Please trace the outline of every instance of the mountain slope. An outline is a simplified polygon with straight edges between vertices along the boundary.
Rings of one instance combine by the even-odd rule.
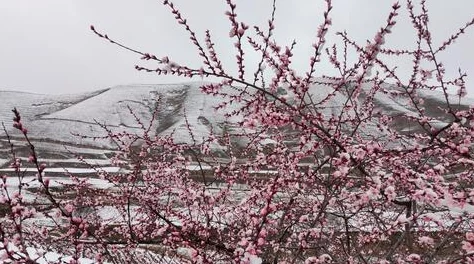
[[[189,133],[188,124],[193,132],[194,138],[198,141],[212,132],[221,133],[226,121],[224,113],[237,109],[238,105],[232,104],[224,111],[217,112],[212,108],[222,102],[222,98],[201,94],[199,87],[203,83],[186,83],[169,85],[123,85],[88,93],[69,95],[47,95],[5,91],[0,91],[0,122],[4,123],[9,134],[16,140],[19,135],[12,127],[12,115],[11,110],[15,107],[20,111],[24,124],[28,127],[30,136],[34,141],[43,157],[70,160],[74,153],[90,158],[105,159],[112,154],[114,145],[110,142],[82,138],[75,135],[102,136],[106,134],[99,124],[104,124],[115,131],[139,132],[140,126],[136,121],[129,109],[146,125],[153,119],[153,109],[157,109],[156,121],[151,129],[160,135],[172,134],[177,141],[192,143],[192,138]],[[407,98],[398,97],[388,93],[377,93],[374,99],[377,108],[393,116],[409,115],[416,116],[417,114]],[[445,104],[443,93],[427,91],[422,94],[428,115],[434,117],[436,122],[443,124],[442,111],[437,107]],[[336,93],[321,110],[327,116],[340,112],[348,97],[342,93]],[[333,90],[329,86],[314,85],[309,92],[315,103],[322,100]],[[0,166],[8,160],[9,152],[4,131],[0,131]],[[394,127],[401,131],[411,131],[417,125],[401,119]],[[466,108],[474,103],[472,99],[464,99],[459,107]],[[18,147],[22,155],[27,155],[27,150],[21,148],[18,142]],[[397,88],[386,85],[386,90]],[[363,95],[360,100],[363,104]]]

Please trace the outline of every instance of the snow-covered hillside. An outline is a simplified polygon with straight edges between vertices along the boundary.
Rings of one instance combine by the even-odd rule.
[[[104,131],[98,124],[104,124],[113,129],[120,131],[136,132],[139,127],[133,116],[129,111],[128,106],[146,125],[151,119],[154,108],[158,107],[158,121],[155,125],[155,129],[161,134],[165,134],[175,130],[176,138],[188,139],[183,112],[185,112],[197,135],[204,133],[209,130],[209,125],[224,121],[223,115],[216,115],[211,107],[218,102],[218,98],[206,96],[200,93],[198,84],[177,84],[175,85],[137,85],[119,86],[91,93],[59,96],[11,92],[0,92],[0,121],[5,123],[6,127],[11,131],[12,119],[11,109],[15,107],[22,113],[23,123],[30,129],[32,138],[58,141],[68,143],[101,147],[109,146],[105,142],[85,140],[72,134],[76,134],[94,136],[103,135]]]
[[[183,142],[192,141],[186,123],[190,125],[196,140],[206,137],[211,130],[219,134],[226,121],[225,112],[231,112],[238,106],[232,103],[225,111],[216,112],[213,107],[222,102],[222,98],[203,94],[199,88],[202,83],[185,83],[183,84],[143,85],[123,85],[88,93],[65,95],[50,95],[5,91],[0,91],[0,122],[4,123],[10,135],[17,139],[18,133],[12,129],[12,110],[15,106],[21,113],[24,124],[28,127],[30,136],[36,143],[39,150],[50,154],[48,158],[70,159],[69,151],[93,158],[105,158],[104,154],[111,151],[113,146],[110,142],[80,138],[74,134],[93,136],[104,135],[105,131],[97,124],[105,124],[114,131],[127,131],[133,133],[139,131],[139,125],[130,113],[129,108],[147,125],[152,118],[153,109],[158,109],[157,119],[152,130],[158,134],[163,135],[172,133],[176,140]],[[405,98],[386,93],[378,92],[374,100],[377,107],[393,116],[402,115],[416,115],[409,101]],[[437,117],[443,113],[437,108],[444,103],[444,94],[434,91],[422,92],[428,114],[434,118],[436,122],[442,123],[446,120]],[[320,110],[326,115],[339,112],[347,101],[347,95],[337,92]],[[330,87],[322,85],[314,85],[309,92],[314,102],[322,100],[333,91]],[[8,154],[4,131],[0,131],[0,164],[6,162]],[[466,108],[474,103],[472,99],[464,99],[460,107]],[[395,129],[408,130],[409,123],[400,122]],[[386,84],[385,90],[397,89]],[[361,105],[365,97],[361,96]],[[68,151],[62,146],[67,145]],[[55,151],[59,155],[52,155]],[[457,102],[453,96],[453,102]]]

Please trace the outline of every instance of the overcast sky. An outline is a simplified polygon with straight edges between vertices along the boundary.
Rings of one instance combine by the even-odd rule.
[[[115,85],[137,83],[173,83],[183,81],[177,78],[134,71],[134,65],[141,62],[137,56],[103,41],[90,32],[89,27],[92,23],[99,30],[132,47],[161,56],[167,55],[179,62],[188,62],[192,66],[200,65],[195,48],[191,45],[185,32],[176,23],[166,7],[157,0],[1,0],[0,7],[0,90],[11,90],[41,93],[74,93],[110,87]],[[319,0],[278,0],[277,5],[276,38],[281,45],[290,44],[294,38],[297,42],[294,62],[296,68],[302,71],[306,70],[311,47],[325,4]],[[333,25],[328,36],[329,43],[336,41],[335,32],[345,30],[359,43],[364,43],[366,39],[372,39],[375,33],[385,21],[393,1],[385,0],[334,0]],[[224,0],[203,0],[199,1],[182,0],[174,1],[191,23],[201,38],[206,28],[211,30],[225,66],[235,64],[232,43],[228,41],[229,23],[224,14],[226,7]],[[474,0],[457,0],[449,1],[433,0],[427,4],[430,9],[433,38],[436,45],[448,38],[450,34],[474,16]],[[443,56],[449,76],[456,74],[459,66],[474,77],[474,27]],[[236,0],[239,18],[250,24],[265,25],[271,11],[271,0]],[[407,14],[402,11],[393,35],[386,39],[387,47],[413,47],[413,37],[415,33],[407,21]],[[407,74],[410,69],[410,64],[400,64],[400,74]],[[331,72],[323,63],[318,69],[321,74]],[[249,56],[248,61],[250,66],[256,57]],[[474,88],[468,88],[470,93],[474,95]],[[468,85],[473,84],[471,76],[468,80]]]

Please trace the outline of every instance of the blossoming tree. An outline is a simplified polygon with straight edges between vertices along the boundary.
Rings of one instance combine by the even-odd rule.
[[[211,78],[221,81],[201,84],[201,92],[221,99],[215,110],[228,116],[228,130],[212,132],[203,139],[195,138],[192,125],[187,125],[192,143],[185,144],[175,141],[173,135],[159,136],[137,117],[143,133],[131,134],[104,128],[117,146],[117,153],[110,163],[125,169],[120,173],[109,173],[97,168],[97,176],[114,186],[106,191],[93,188],[86,180],[70,176],[73,183],[56,190],[52,188],[24,124],[18,111],[14,109],[14,125],[24,137],[31,157],[25,162],[13,155],[11,166],[16,169],[16,176],[4,175],[0,199],[0,247],[3,261],[32,263],[47,259],[46,252],[56,252],[61,256],[54,261],[76,263],[86,258],[99,262],[216,263],[443,263],[474,262],[474,193],[473,180],[474,160],[472,152],[474,109],[458,104],[466,92],[464,72],[454,79],[448,79],[439,56],[474,23],[470,21],[439,46],[432,42],[428,11],[423,0],[417,13],[411,0],[406,2],[406,9],[416,34],[414,50],[392,50],[383,41],[396,27],[400,5],[395,3],[379,31],[365,44],[356,43],[344,32],[338,33],[342,45],[327,46],[326,35],[331,24],[332,1],[327,0],[322,23],[317,30],[307,72],[296,72],[292,66],[294,44],[282,47],[274,38],[276,0],[267,27],[251,26],[238,19],[236,3],[227,0],[228,10],[225,14],[230,23],[230,37],[234,42],[237,70],[235,74],[226,69],[215,49],[211,32],[206,30],[203,42],[175,5],[165,0],[164,4],[189,36],[202,61],[202,67],[195,68],[169,58],[139,51],[120,43],[91,27],[97,36],[139,55],[144,60],[156,62],[156,68],[136,66],[137,70],[162,75]],[[22,168],[26,162],[36,165],[39,187],[33,200],[23,197],[24,186]],[[412,62],[412,75],[405,82],[386,62],[398,56]],[[384,95],[406,103],[411,111],[394,116],[377,102]],[[340,75],[321,78],[315,67],[323,60],[328,60]],[[260,58],[253,73],[246,67],[246,47],[250,47]],[[443,102],[436,106],[426,103],[424,94],[437,90]],[[104,208],[114,208],[117,217],[112,221],[103,220],[97,213]],[[401,123],[410,123],[414,129],[408,132],[396,128]],[[7,177],[16,177],[19,182],[14,186],[7,184]],[[200,169],[197,174],[189,170],[190,164],[197,164]],[[348,54],[356,54],[355,60],[350,62]],[[215,144],[225,147],[215,152]]]

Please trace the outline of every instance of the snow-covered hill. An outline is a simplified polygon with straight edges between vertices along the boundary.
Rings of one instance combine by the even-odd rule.
[[[12,92],[0,92],[0,121],[4,122],[10,133],[12,122],[12,115],[11,110],[15,107],[20,111],[24,124],[30,129],[32,138],[58,141],[71,144],[88,145],[100,147],[110,146],[105,142],[95,141],[80,138],[72,134],[96,136],[104,134],[104,130],[97,124],[104,124],[113,129],[135,132],[140,127],[133,116],[129,111],[129,107],[140,118],[145,125],[151,120],[154,108],[158,106],[158,114],[155,129],[161,134],[170,133],[172,129],[176,131],[176,137],[185,139],[187,132],[185,128],[184,110],[189,121],[194,127],[196,134],[204,133],[209,129],[207,125],[223,121],[223,116],[214,114],[212,106],[219,102],[217,98],[204,95],[200,93],[198,84],[178,84],[174,85],[137,85],[119,86],[91,93],[72,95],[47,95]]]
[[[202,83],[183,83],[185,84],[159,85],[123,85],[88,93],[68,95],[50,95],[5,91],[0,91],[0,122],[4,123],[9,134],[16,140],[19,135],[12,127],[12,114],[11,109],[15,107],[19,110],[32,138],[40,151],[50,159],[61,159],[70,160],[72,157],[69,151],[90,158],[105,159],[113,149],[113,145],[109,142],[82,138],[73,134],[96,136],[104,135],[105,131],[97,124],[105,124],[110,128],[117,131],[127,131],[133,133],[139,131],[139,125],[130,113],[129,108],[147,125],[152,118],[153,109],[158,109],[157,121],[152,129],[161,135],[173,133],[176,140],[186,142],[191,140],[186,122],[190,125],[196,139],[204,137],[212,131],[219,133],[225,121],[224,112],[216,112],[213,107],[220,103],[222,98],[202,94],[199,88]],[[377,93],[375,103],[379,108],[393,116],[402,115],[416,115],[410,103],[406,98],[395,96],[389,93]],[[437,107],[445,104],[443,93],[433,91],[421,94],[425,102],[428,114],[436,119],[443,114]],[[340,111],[347,99],[343,93],[336,93],[321,111],[328,114]],[[329,86],[316,85],[310,88],[309,93],[315,102],[322,100],[333,90]],[[2,129],[0,133],[0,166],[9,159],[8,148],[5,138],[5,133]],[[411,129],[411,125],[406,122],[396,123],[396,129],[407,131]],[[472,99],[465,99],[459,107],[466,108],[474,103]],[[225,111],[230,112],[238,106],[234,104],[229,106]],[[442,123],[447,121],[440,118],[434,122]],[[390,85],[386,85],[385,89],[390,90]]]
[[[107,133],[99,124],[104,124],[109,128],[115,131],[139,132],[140,126],[130,112],[130,108],[145,126],[149,124],[153,116],[154,109],[159,109],[152,130],[161,135],[173,134],[176,140],[182,142],[191,142],[187,122],[190,126],[197,141],[209,134],[211,130],[219,132],[220,126],[225,120],[223,112],[218,113],[212,108],[221,101],[218,97],[207,96],[201,93],[199,89],[200,83],[188,83],[169,85],[133,85],[119,86],[90,93],[67,95],[48,95],[6,91],[0,91],[0,122],[4,123],[8,133],[14,140],[16,146],[24,145],[15,140],[21,140],[19,133],[12,128],[12,109],[16,108],[20,111],[23,123],[28,129],[30,135],[41,154],[48,159],[61,159],[70,160],[72,152],[84,157],[96,159],[105,159],[113,149],[113,143],[106,141],[80,137],[76,135],[95,136],[102,136]],[[9,150],[6,140],[5,133],[2,128],[0,132],[0,166],[8,160]],[[19,154],[26,155],[26,151]]]

